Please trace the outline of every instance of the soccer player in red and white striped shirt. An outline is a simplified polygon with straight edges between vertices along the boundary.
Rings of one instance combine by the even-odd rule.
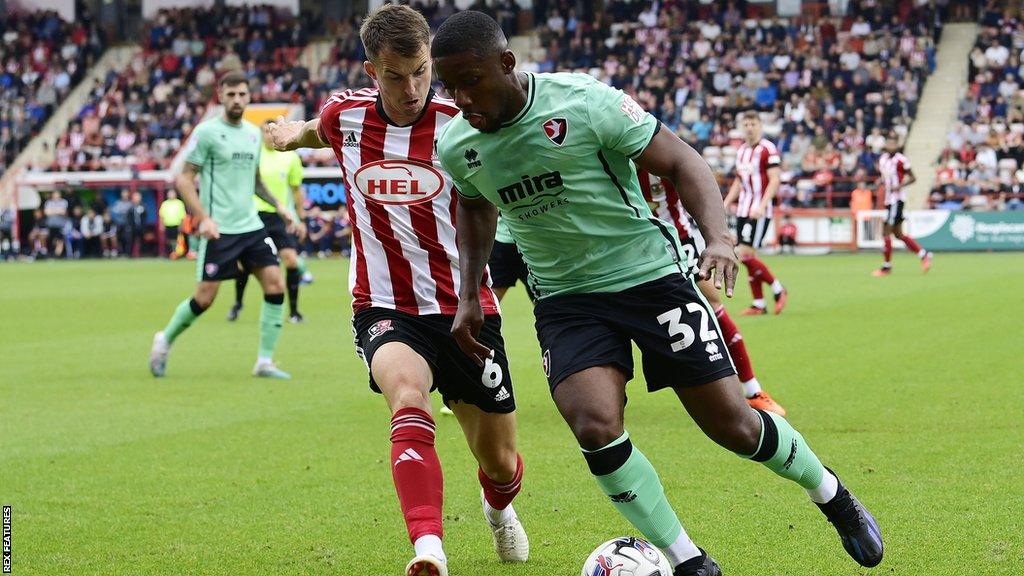
[[[660,178],[638,168],[637,175],[643,195],[653,213],[662,220],[673,225],[676,229],[684,252],[690,265],[689,273],[698,279],[697,284],[714,311],[732,359],[749,405],[753,408],[776,413],[784,417],[787,411],[760,387],[742,336],[736,324],[731,320],[711,279],[700,279],[698,257],[706,245],[698,227],[692,224],[689,216],[682,204],[674,187],[669,179]]]
[[[459,112],[453,102],[436,96],[430,87],[429,27],[423,16],[406,6],[385,5],[368,16],[359,32],[369,59],[363,66],[379,87],[335,94],[323,107],[320,118],[304,122],[277,122],[271,129],[276,149],[332,146],[343,168],[353,232],[349,283],[353,298],[353,328],[358,352],[369,367],[371,388],[383,393],[391,411],[391,464],[393,477],[415,556],[406,567],[407,576],[447,576],[447,561],[442,545],[443,480],[441,467],[434,447],[435,427],[428,393],[437,386],[445,402],[453,410],[478,461],[484,510],[499,557],[504,561],[526,561],[529,549],[527,537],[510,503],[521,487],[523,465],[516,449],[514,401],[511,378],[501,336],[499,307],[485,273],[480,290],[480,303],[487,317],[481,334],[493,352],[490,358],[472,359],[460,350],[450,332],[459,301],[460,274],[454,222],[457,202],[450,177],[443,171],[435,153],[435,143],[445,124]]]
[[[875,277],[888,276],[892,271],[892,238],[893,234],[921,259],[923,269],[926,274],[930,268],[932,254],[924,249],[911,237],[903,233],[902,226],[904,219],[904,207],[906,199],[905,187],[913,184],[916,180],[908,160],[899,150],[899,143],[895,134],[889,134],[886,139],[885,151],[878,160],[878,168],[880,176],[877,182],[885,186],[886,221],[883,226],[884,242],[884,261],[882,267],[872,272]]]
[[[737,203],[737,251],[741,261],[748,271],[748,279],[753,298],[752,305],[740,315],[761,315],[767,313],[764,300],[762,283],[768,284],[773,291],[775,302],[775,314],[781,313],[787,301],[787,293],[781,282],[776,279],[765,263],[756,256],[770,224],[773,213],[773,200],[780,184],[780,155],[774,144],[762,136],[762,124],[756,111],[746,111],[740,117],[740,125],[745,141],[738,149],[736,157],[736,176],[725,199],[726,211],[730,210],[733,203]]]

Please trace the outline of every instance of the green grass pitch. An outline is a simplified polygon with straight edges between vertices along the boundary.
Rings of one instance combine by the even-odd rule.
[[[233,289],[226,285],[216,305],[175,344],[166,379],[155,381],[146,371],[150,339],[194,285],[189,262],[124,261],[0,265],[0,503],[12,506],[13,575],[399,575],[411,553],[390,479],[387,419],[384,401],[367,390],[364,364],[353,354],[344,263],[312,261],[316,282],[301,293],[306,325],[286,325],[279,346],[278,363],[296,377],[291,382],[259,381],[249,376],[256,348],[259,289],[253,282],[241,319],[234,325],[224,320]],[[1024,471],[1020,456],[1024,441],[1023,305],[1024,259],[1021,255],[940,254],[926,277],[910,255],[898,254],[894,276],[878,280],[869,275],[881,257],[868,255],[767,259],[791,292],[790,306],[782,317],[738,318],[761,381],[789,410],[791,421],[881,521],[887,545],[886,560],[872,573],[914,576],[1024,574]],[[515,289],[505,304],[505,333],[519,401],[520,445],[526,464],[525,488],[515,504],[532,539],[531,562],[514,566],[498,564],[481,516],[474,464],[454,419],[438,417],[438,449],[446,474],[446,544],[452,576],[574,576],[589,551],[604,539],[633,532],[598,490],[547,393],[527,300]],[[833,530],[799,488],[713,445],[701,435],[669,392],[647,395],[636,381],[627,411],[627,429],[659,470],[671,500],[692,537],[714,555],[728,575],[820,576],[865,574],[845,555]],[[743,282],[730,306],[734,313],[748,302]]]

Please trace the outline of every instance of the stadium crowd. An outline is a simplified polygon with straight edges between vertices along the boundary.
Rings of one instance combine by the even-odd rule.
[[[999,10],[994,2],[991,7],[983,11],[981,18],[982,27],[975,45],[969,54],[967,90],[959,104],[958,121],[949,132],[947,145],[943,152],[930,202],[933,207],[952,209],[1024,209],[1024,65],[1024,21],[1021,13]]]
[[[893,130],[903,140],[915,115],[923,84],[934,67],[935,44],[941,32],[941,13],[933,1],[916,7],[910,2],[851,1],[849,15],[817,21],[760,17],[744,2],[727,2],[722,10],[711,11],[702,1],[632,2],[614,0],[601,12],[582,16],[571,9],[553,9],[541,29],[543,50],[531,67],[538,72],[569,69],[588,72],[631,95],[700,151],[723,178],[730,173],[740,135],[735,126],[736,113],[753,107],[761,112],[767,137],[776,141],[783,155],[783,187],[779,195],[784,204],[810,205],[813,192],[832,188],[853,189],[857,177],[872,176],[887,133]]]
[[[105,45],[104,37],[88,12],[83,10],[75,22],[63,21],[55,11],[37,11],[29,13],[8,12],[0,13],[0,114],[0,173],[4,172],[18,154],[42,126],[60,101],[71,91],[102,53]]]
[[[148,25],[143,38],[144,50],[123,70],[110,72],[104,82],[95,84],[89,99],[57,142],[53,169],[58,171],[111,170],[133,167],[139,170],[166,168],[190,132],[203,116],[213,96],[216,78],[228,70],[243,70],[250,79],[254,102],[279,101],[302,102],[304,96],[313,92],[308,71],[297,63],[299,54],[308,41],[308,29],[292,16],[266,5],[240,7],[182,8],[162,9]]]

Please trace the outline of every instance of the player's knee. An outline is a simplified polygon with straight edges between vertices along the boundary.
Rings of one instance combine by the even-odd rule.
[[[216,295],[215,291],[211,293],[204,291],[198,291],[193,297],[190,303],[193,307],[193,314],[197,308],[202,311],[204,311],[212,305]]]
[[[622,422],[616,422],[609,418],[604,418],[597,416],[584,416],[569,424],[580,446],[586,450],[596,450],[606,446],[620,437],[623,433]]]
[[[510,482],[514,479],[517,471],[517,452],[513,446],[501,446],[493,451],[489,458],[481,458],[479,464],[481,469],[488,478],[495,482],[503,484]]]
[[[393,375],[389,375],[389,382],[385,385],[391,390],[388,395],[390,407],[393,412],[406,408],[415,408],[431,413],[431,404],[428,391],[406,373],[400,371]]]
[[[745,408],[722,418],[717,419],[713,426],[704,429],[705,433],[714,441],[723,447],[737,454],[751,454],[757,450],[760,441],[761,427],[760,419],[752,409]]]

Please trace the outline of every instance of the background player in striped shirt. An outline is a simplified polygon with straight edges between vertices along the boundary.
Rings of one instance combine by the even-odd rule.
[[[457,231],[463,285],[453,331],[465,354],[484,359],[491,351],[478,337],[486,323],[476,280],[484,274],[499,210],[532,274],[539,299],[534,309],[538,339],[552,398],[574,436],[598,485],[616,509],[669,558],[675,576],[720,576],[719,566],[690,539],[667,499],[657,472],[624,429],[626,384],[634,376],[633,343],[640,349],[648,391],[670,389],[707,436],[728,449],[801,486],[836,528],[849,555],[864,566],[878,565],[884,553],[880,530],[870,514],[820,461],[801,435],[782,416],[748,407],[713,312],[686,271],[677,235],[648,209],[639,189],[633,163],[657,175],[670,177],[709,241],[701,257],[701,274],[732,295],[737,265],[716,180],[704,159],[629,97],[585,74],[533,74],[516,71],[516,60],[498,23],[482,12],[466,11],[450,16],[437,31],[430,50],[439,79],[464,114],[448,123],[437,142],[438,155],[459,190]]]
[[[721,301],[720,294],[710,279],[700,277],[699,257],[706,244],[698,226],[693,224],[670,180],[655,176],[638,167],[637,177],[644,198],[655,215],[674,226],[679,236],[682,249],[690,265],[689,274],[696,279],[698,287],[713,309],[734,364],[748,403],[753,408],[773,412],[782,416],[786,415],[785,409],[763,390],[754,373],[753,367],[742,335]]]
[[[774,144],[762,136],[762,123],[756,111],[748,111],[741,114],[739,122],[745,141],[738,147],[735,164],[736,176],[724,201],[727,211],[736,202],[736,223],[737,251],[741,262],[747,270],[753,302],[741,315],[760,315],[767,314],[762,284],[769,284],[774,295],[776,315],[781,313],[787,301],[787,293],[781,282],[776,279],[766,264],[757,257],[757,251],[760,247],[770,225],[774,210],[773,201],[780,184],[780,155]]]
[[[259,166],[260,178],[266,188],[294,216],[296,223],[295,235],[288,231],[283,219],[277,212],[276,207],[258,198],[255,199],[259,216],[271,238],[277,247],[286,272],[286,283],[289,305],[289,322],[299,323],[304,320],[298,309],[298,298],[301,279],[300,258],[296,249],[306,236],[303,207],[305,201],[301,186],[303,178],[303,168],[301,158],[293,151],[278,151],[273,149],[268,129],[270,121],[263,124],[262,136],[263,146],[261,150]],[[249,275],[244,269],[236,280],[235,301],[228,314],[228,321],[235,321],[243,307],[243,298]]]
[[[875,182],[884,185],[885,193],[886,220],[883,225],[884,243],[883,253],[884,261],[882,267],[872,272],[875,277],[888,276],[892,271],[892,238],[893,234],[905,244],[909,250],[916,253],[920,260],[925,274],[930,269],[932,254],[921,247],[912,237],[903,233],[904,209],[906,198],[905,188],[916,181],[908,160],[899,150],[899,143],[895,134],[890,133],[886,138],[885,151],[878,159],[879,180]]]
[[[498,303],[484,276],[473,279],[487,318],[481,336],[493,353],[475,361],[462,353],[450,332],[462,289],[454,223],[456,204],[450,177],[443,171],[435,153],[435,142],[445,125],[459,112],[452,102],[435,95],[430,86],[429,29],[424,17],[407,6],[385,5],[368,16],[359,32],[369,59],[363,66],[379,87],[332,95],[316,120],[275,124],[271,129],[276,149],[332,146],[342,166],[349,197],[348,209],[354,232],[349,280],[353,299],[353,328],[358,352],[368,365],[372,390],[383,393],[391,411],[391,470],[415,556],[406,567],[407,576],[446,576],[447,560],[442,545],[443,480],[441,467],[434,447],[435,427],[429,394],[436,387],[458,419],[477,463],[484,510],[501,561],[526,561],[529,551],[528,539],[510,503],[522,487],[523,463],[516,450],[515,400],[502,335]]]

